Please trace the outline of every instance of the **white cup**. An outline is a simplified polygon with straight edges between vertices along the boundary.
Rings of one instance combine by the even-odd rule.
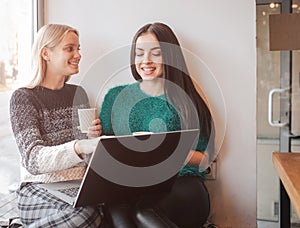
[[[82,133],[88,133],[88,128],[93,126],[93,123],[92,123],[96,118],[96,108],[88,108],[84,109],[78,109],[78,113],[80,129]]]

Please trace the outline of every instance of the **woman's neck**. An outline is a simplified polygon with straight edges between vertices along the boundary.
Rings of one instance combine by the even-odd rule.
[[[65,78],[61,79],[62,78],[58,79],[54,77],[45,77],[45,78],[41,83],[40,85],[46,88],[53,90],[59,90],[63,87],[65,82]]]
[[[147,81],[147,80],[142,81],[140,84],[140,89],[145,93],[151,96],[159,96],[163,94],[164,92],[164,86],[163,79],[159,78],[160,79],[155,79]]]

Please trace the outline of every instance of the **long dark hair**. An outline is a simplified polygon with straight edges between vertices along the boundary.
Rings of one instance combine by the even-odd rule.
[[[131,69],[134,79],[139,80],[143,80],[136,70],[135,63],[135,56],[136,42],[138,38],[145,33],[150,33],[155,35],[160,44],[163,62],[163,77],[166,82],[172,82],[170,83],[165,83],[164,87],[166,99],[170,100],[172,105],[180,112],[183,123],[183,128],[194,128],[200,125],[200,134],[204,139],[208,141],[210,136],[213,124],[211,114],[206,104],[197,91],[188,72],[185,60],[178,40],[171,28],[165,24],[157,22],[152,24],[147,24],[138,30],[134,37],[132,42],[130,58]],[[192,103],[192,105],[188,105],[189,102],[178,91],[172,84],[174,84],[182,89]]]

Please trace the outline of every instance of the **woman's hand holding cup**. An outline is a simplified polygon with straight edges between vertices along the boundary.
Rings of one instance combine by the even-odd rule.
[[[88,138],[95,138],[101,136],[102,132],[102,128],[100,119],[98,118],[92,121],[93,126],[92,126],[88,128],[88,132],[87,134]]]

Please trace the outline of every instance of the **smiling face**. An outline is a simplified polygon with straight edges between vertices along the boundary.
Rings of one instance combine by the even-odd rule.
[[[47,76],[54,75],[63,77],[68,76],[75,74],[79,72],[79,64],[81,57],[79,52],[80,48],[78,36],[73,32],[68,32],[59,44],[53,48],[47,48],[44,52],[44,58],[47,62]]]
[[[161,77],[163,73],[163,69],[162,58],[161,52],[160,45],[156,37],[151,33],[145,33],[143,34],[137,38],[136,42],[135,57],[135,64],[136,70],[143,80],[152,80],[156,78]]]

